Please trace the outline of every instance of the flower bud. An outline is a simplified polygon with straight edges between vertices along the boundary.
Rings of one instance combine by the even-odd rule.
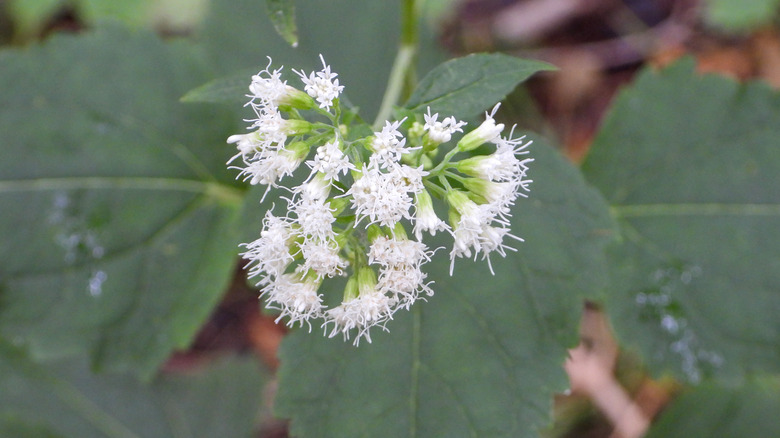
[[[457,145],[460,151],[469,151],[478,147],[487,142],[491,142],[497,139],[504,128],[503,124],[496,124],[493,116],[501,104],[497,104],[489,115],[486,112],[486,120],[476,129],[463,136]]]
[[[367,295],[375,292],[377,283],[376,278],[374,271],[371,267],[365,266],[359,269],[357,276],[358,290],[360,295]]]

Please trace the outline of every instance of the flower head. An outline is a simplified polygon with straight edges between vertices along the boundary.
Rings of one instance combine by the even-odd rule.
[[[456,132],[462,132],[461,126],[466,125],[466,122],[458,121],[452,116],[444,118],[440,123],[438,120],[438,113],[431,115],[430,107],[428,107],[427,112],[424,116],[425,121],[424,130],[428,132],[429,139],[433,142],[437,144],[445,143],[450,141],[452,135]]]
[[[321,172],[327,180],[338,180],[340,172],[345,174],[350,170],[356,170],[356,167],[351,163],[346,155],[341,151],[338,140],[334,140],[316,148],[318,149],[313,160],[307,162],[307,164],[312,170],[312,172]]]
[[[504,124],[496,124],[493,117],[497,111],[501,103],[495,105],[490,114],[486,113],[486,119],[479,127],[463,136],[456,146],[462,151],[469,151],[474,149],[487,142],[492,142],[499,138],[500,134],[504,128]]]
[[[374,153],[371,158],[376,161],[383,167],[396,163],[401,159],[402,155],[411,151],[404,147],[406,140],[398,130],[399,126],[404,122],[405,119],[391,123],[387,121],[381,132],[375,132],[371,144],[371,148]]]
[[[319,107],[323,109],[329,110],[332,105],[334,100],[338,98],[344,87],[339,84],[336,73],[332,73],[329,65],[325,63],[324,58],[320,54],[320,58],[323,66],[323,70],[316,72],[311,72],[308,76],[302,72],[295,71],[301,78],[305,86],[304,90],[319,103]]]

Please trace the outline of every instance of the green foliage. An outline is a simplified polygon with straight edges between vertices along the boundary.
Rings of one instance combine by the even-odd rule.
[[[764,378],[753,380],[738,388],[731,388],[708,384],[690,390],[681,396],[665,409],[661,416],[648,433],[647,438],[717,437],[721,438],[770,437],[780,436],[780,424],[777,420],[777,414],[780,410],[780,381],[776,378]]]
[[[708,22],[716,26],[728,31],[742,32],[752,30],[770,24],[776,16],[780,5],[780,0],[707,0],[705,3],[705,17]]]
[[[255,426],[254,419],[262,401],[262,390],[266,377],[254,361],[234,358],[217,362],[204,369],[185,375],[161,375],[148,385],[141,384],[132,376],[107,375],[95,376],[82,361],[56,362],[46,366],[39,365],[25,355],[23,351],[0,340],[0,433],[9,437],[77,437],[81,438],[118,437],[250,437]]]
[[[780,166],[780,150],[776,146],[780,133],[780,96],[761,83],[742,85],[721,77],[695,75],[691,59],[660,72],[647,71],[617,99],[600,132],[583,167],[586,177],[600,189],[611,205],[612,215],[621,223],[623,242],[610,248],[613,283],[606,304],[619,338],[639,348],[655,373],[669,372],[694,383],[711,375],[727,380],[739,379],[748,372],[780,372],[780,321],[778,317],[780,302],[780,191],[776,190]]]
[[[16,27],[16,33],[25,36],[31,35],[38,31],[44,21],[50,18],[62,5],[62,0],[9,0],[6,5],[7,12],[14,19],[14,23]]]
[[[539,71],[554,70],[553,66],[542,62],[522,59],[501,54],[475,54],[445,62],[428,73],[422,80],[405,105],[407,109],[424,112],[429,106],[432,113],[440,112],[446,115],[452,115],[460,119],[470,119],[507,96],[517,85]]]
[[[22,51],[5,51],[0,58],[0,85],[5,103],[0,111],[4,158],[0,164],[0,234],[5,239],[0,249],[2,290],[0,312],[0,333],[29,344],[36,359],[90,353],[97,368],[130,370],[149,377],[173,349],[186,347],[219,298],[234,266],[242,196],[224,162],[231,153],[222,145],[234,126],[233,118],[212,108],[180,105],[181,94],[207,78],[192,51],[182,45],[165,45],[152,35],[109,29],[76,37],[57,37],[44,46]]]
[[[7,10],[14,22],[16,34],[23,39],[34,36],[53,16],[57,12],[66,7],[72,7],[81,22],[87,25],[93,25],[101,21],[110,20],[119,21],[128,26],[137,27],[160,25],[170,28],[186,28],[194,26],[202,19],[208,0],[45,0],[8,0]]]
[[[270,19],[279,35],[293,47],[297,47],[298,43],[297,27],[295,21],[295,10],[293,0],[266,0],[266,5],[269,19]]]
[[[390,332],[372,335],[373,343],[355,347],[345,342],[299,331],[285,339],[281,353],[280,385],[276,405],[280,416],[293,418],[292,433],[298,436],[458,437],[462,436],[531,437],[549,421],[552,394],[568,387],[561,365],[566,357],[566,349],[576,344],[576,332],[583,296],[597,294],[605,286],[603,246],[614,230],[602,198],[583,183],[577,171],[538,137],[531,148],[535,160],[531,172],[535,181],[530,200],[520,202],[514,213],[512,229],[526,240],[504,259],[495,256],[491,259],[496,275],[491,276],[486,262],[457,261],[451,278],[446,253],[452,241],[445,235],[433,247],[447,245],[427,267],[436,294],[426,302],[415,304],[410,312],[399,312],[387,326]]]
[[[212,80],[189,91],[181,98],[182,102],[194,103],[197,102],[220,103],[235,105],[242,105],[247,102],[247,98],[249,79],[260,69],[256,68],[251,70],[245,70],[239,73],[219,78]]]

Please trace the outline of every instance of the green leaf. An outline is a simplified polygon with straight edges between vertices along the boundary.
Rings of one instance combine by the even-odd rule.
[[[780,410],[780,381],[776,378],[755,379],[739,387],[731,388],[707,384],[689,391],[681,396],[665,408],[661,416],[652,426],[646,438],[672,438],[707,437],[730,438],[755,437],[773,437],[780,436],[780,424],[777,420],[777,415]]]
[[[0,341],[0,432],[11,431],[7,436],[95,438],[110,437],[250,437],[255,427],[254,420],[262,402],[262,391],[267,378],[254,360],[233,358],[219,361],[195,372],[184,375],[158,375],[150,385],[140,384],[134,377],[123,375],[94,376],[82,362],[59,362],[43,367],[33,362],[19,349]]]
[[[128,25],[133,26],[141,26],[147,24],[150,16],[150,11],[153,4],[153,0],[124,0],[120,1],[110,0],[77,0],[77,7],[82,18],[90,23],[94,23],[100,20],[109,19],[119,20]]]
[[[606,279],[602,247],[613,231],[603,199],[584,184],[577,170],[539,139],[530,147],[535,160],[529,173],[535,181],[529,199],[519,201],[514,213],[512,232],[526,239],[503,259],[497,256],[492,261],[496,276],[491,276],[485,262],[457,259],[454,277],[449,277],[448,249],[440,249],[432,262],[424,267],[436,293],[425,302],[416,303],[409,312],[400,309],[387,324],[388,334],[375,329],[371,343],[355,347],[339,338],[327,339],[320,334],[299,330],[285,338],[280,353],[279,390],[276,401],[277,415],[292,418],[291,432],[294,436],[459,437],[534,437],[550,420],[553,393],[565,389],[568,383],[562,368],[567,348],[575,344],[583,294],[598,294]],[[445,233],[434,246],[451,247],[451,238]],[[337,290],[326,290],[326,296],[341,293]]]
[[[732,380],[752,371],[780,372],[780,245],[780,192],[776,186],[780,172],[780,123],[780,96],[762,83],[740,85],[726,78],[694,75],[694,62],[688,59],[660,72],[646,71],[618,97],[592,147],[583,168],[588,179],[603,192],[622,228],[623,243],[609,250],[614,268],[607,306],[619,337],[642,351],[655,373],[671,372],[694,383],[710,375]]]
[[[273,24],[276,31],[286,41],[293,47],[298,47],[298,42],[297,27],[295,21],[295,9],[293,0],[266,0],[266,4],[268,16]]]
[[[224,139],[236,128],[233,116],[211,107],[179,104],[180,94],[207,79],[197,57],[184,45],[166,45],[150,34],[108,29],[73,37],[56,37],[44,46],[0,53],[0,92],[5,98],[0,114],[3,159],[0,163],[0,232],[4,240],[0,251],[0,334],[28,345],[36,359],[90,353],[95,367],[132,371],[150,377],[173,349],[186,347],[219,299],[234,267],[243,197],[225,163],[231,152]]]
[[[247,100],[248,87],[251,82],[252,75],[256,74],[259,69],[247,70],[210,81],[187,92],[181,99],[181,101],[190,103],[199,102],[220,103],[231,104],[237,107],[242,106]]]
[[[6,9],[9,15],[13,20],[15,27],[15,33],[25,38],[29,37],[38,32],[43,25],[45,21],[49,20],[52,16],[62,5],[62,0],[11,0],[7,2]]]
[[[520,83],[539,71],[554,70],[553,66],[539,61],[527,60],[501,54],[474,54],[446,62],[435,68],[424,77],[405,105],[406,108],[418,111],[425,111],[429,106],[432,113],[440,112],[447,116],[452,115],[460,119],[467,119],[475,116],[504,98],[508,94]]]
[[[780,6],[780,0],[709,0],[705,2],[705,18],[711,24],[729,31],[746,31],[753,30],[761,26],[770,24],[776,15]]]

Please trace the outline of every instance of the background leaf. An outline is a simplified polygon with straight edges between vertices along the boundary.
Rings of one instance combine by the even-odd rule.
[[[192,103],[197,102],[220,103],[230,104],[238,107],[242,106],[248,101],[249,85],[251,82],[251,77],[256,74],[261,68],[251,69],[212,80],[187,92],[181,99],[182,102]]]
[[[13,435],[6,436],[103,438],[107,436],[118,437],[250,437],[255,426],[254,422],[262,401],[262,390],[267,378],[254,360],[234,358],[220,361],[196,372],[180,375],[160,375],[149,385],[142,385],[132,376],[93,376],[83,362],[58,362],[46,367],[35,364],[19,349],[3,343],[0,350],[0,431],[12,431]]]
[[[660,417],[647,434],[647,438],[708,437],[731,438],[754,437],[769,437],[780,436],[780,424],[777,420],[777,414],[780,410],[780,382],[775,378],[754,379],[741,387],[733,388],[725,387],[709,384],[690,390],[672,402],[670,406],[666,407]]]
[[[195,55],[184,45],[165,45],[152,35],[109,29],[73,37],[58,37],[43,46],[21,51],[4,51],[0,56],[0,86],[5,102],[0,112],[0,131],[5,139],[0,167],[0,232],[5,238],[0,254],[0,331],[3,337],[27,344],[37,359],[89,352],[98,368],[132,370],[148,377],[174,348],[185,348],[220,297],[234,267],[238,229],[243,199],[232,174],[223,165],[231,153],[224,140],[237,127],[232,115],[210,107],[179,104],[181,94],[207,78]]]
[[[658,73],[646,70],[631,88],[621,93],[599,133],[583,167],[587,178],[603,192],[622,228],[623,244],[612,247],[610,257],[614,270],[607,307],[619,337],[631,345],[639,347],[655,373],[671,371],[694,383],[709,375],[735,380],[752,371],[780,372],[780,242],[780,193],[777,189],[777,177],[780,173],[780,123],[780,96],[762,83],[739,85],[730,80],[713,76],[698,76],[693,73],[693,61],[687,60]]]
[[[501,54],[474,54],[446,62],[433,69],[422,79],[405,106],[409,109],[424,112],[429,105],[432,113],[440,112],[446,115],[452,115],[459,119],[470,119],[500,101],[520,83],[539,71],[552,70],[553,66],[539,61],[527,60]]]
[[[295,21],[295,10],[293,0],[266,0],[266,5],[269,18],[273,24],[278,34],[293,47],[297,47],[298,43],[297,28]]]
[[[770,23],[775,17],[780,6],[780,0],[707,0],[705,3],[705,18],[709,23],[726,30],[735,31],[748,31]]]
[[[530,199],[518,201],[512,231],[527,239],[505,258],[493,257],[494,276],[490,276],[487,264],[458,259],[453,278],[448,275],[449,261],[444,248],[426,269],[436,294],[427,301],[415,304],[410,312],[399,311],[387,325],[390,333],[372,332],[373,344],[362,343],[357,349],[348,342],[298,330],[284,340],[280,354],[280,382],[276,405],[279,416],[292,418],[291,431],[294,436],[460,437],[464,436],[531,437],[550,420],[553,392],[565,390],[567,383],[562,367],[567,349],[575,344],[583,294],[597,294],[605,282],[602,247],[612,231],[605,204],[596,192],[586,187],[576,170],[539,139],[530,147],[535,160],[530,171],[534,181]],[[444,238],[432,246],[451,247],[451,240]],[[326,297],[341,291],[325,290]]]
[[[43,23],[47,20],[61,7],[62,0],[9,0],[5,5],[8,15],[14,18],[15,32],[18,34],[26,37],[32,35],[39,30]]]

